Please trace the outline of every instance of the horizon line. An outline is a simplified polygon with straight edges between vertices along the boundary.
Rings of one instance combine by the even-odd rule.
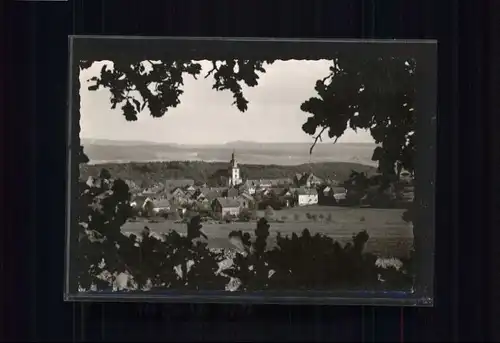
[[[228,163],[222,160],[218,161],[190,160],[153,160],[135,161],[113,160],[107,160],[103,162],[103,160],[91,160],[88,162],[82,164],[87,165],[92,165],[94,166],[110,164],[128,164],[135,163],[139,164],[144,163],[160,163],[183,162],[194,163],[201,162],[211,164]],[[328,164],[353,164],[360,165],[372,168],[378,168],[374,165],[367,164],[360,162],[334,161],[318,161],[314,162],[307,162],[296,164],[279,164],[245,163],[238,163],[238,165],[249,166],[274,166],[291,167],[307,165]]]

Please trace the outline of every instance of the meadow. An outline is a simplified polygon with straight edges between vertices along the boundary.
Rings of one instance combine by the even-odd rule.
[[[412,226],[402,220],[403,209],[389,209],[355,208],[324,206],[306,206],[274,211],[273,219],[277,221],[270,220],[270,230],[271,234],[268,240],[268,247],[272,247],[275,243],[275,237],[278,232],[285,236],[294,233],[299,234],[306,227],[313,235],[317,233],[323,234],[342,243],[350,241],[353,235],[365,229],[370,236],[366,248],[366,252],[370,252],[383,257],[407,257],[413,241]],[[256,221],[248,222],[220,223],[203,223],[203,230],[208,236],[209,248],[232,249],[227,235],[234,230],[241,230],[245,232],[252,232],[256,227]],[[182,234],[186,233],[186,224],[168,220],[153,222],[146,220],[127,222],[122,228],[123,233],[138,233],[147,225],[151,231],[160,234],[175,230]],[[258,211],[257,217],[265,217],[264,211]]]

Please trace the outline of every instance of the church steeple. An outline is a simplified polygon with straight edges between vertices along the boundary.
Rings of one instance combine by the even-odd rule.
[[[235,159],[235,151],[234,148],[231,156],[231,160],[230,162],[231,168],[235,168],[237,167],[237,163]]]
[[[236,161],[235,157],[235,153],[234,149],[231,156],[230,167],[230,174],[231,176],[229,180],[229,186],[236,186],[242,183],[241,177],[240,176],[240,172],[237,161]]]

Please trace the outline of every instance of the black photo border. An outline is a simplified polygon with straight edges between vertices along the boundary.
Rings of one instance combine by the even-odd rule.
[[[435,227],[436,134],[437,112],[437,42],[433,40],[405,40],[307,39],[241,38],[148,37],[131,36],[69,36],[69,53],[67,159],[66,249],[65,254],[64,301],[122,301],[145,302],[197,303],[293,304],[425,306],[434,306]],[[70,291],[70,281],[72,277],[71,262],[73,254],[77,253],[72,233],[74,225],[75,209],[72,204],[77,194],[79,167],[74,161],[80,145],[79,132],[80,107],[79,102],[79,61],[119,60],[123,55],[128,58],[162,60],[175,58],[196,59],[225,59],[229,58],[262,59],[303,59],[314,60],[331,58],[335,52],[381,56],[405,56],[416,59],[417,75],[416,110],[418,114],[416,131],[426,133],[417,135],[417,149],[416,172],[418,181],[415,193],[418,200],[416,226],[425,239],[425,246],[416,250],[416,267],[417,281],[412,292],[351,291],[309,292],[249,292],[241,293],[222,291],[172,291],[159,293],[147,292],[120,293],[116,292],[78,293]]]

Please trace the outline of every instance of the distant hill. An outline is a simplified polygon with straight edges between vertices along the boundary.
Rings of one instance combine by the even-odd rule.
[[[111,163],[90,165],[85,163],[80,166],[80,179],[85,180],[90,176],[98,176],[101,169],[105,168],[109,170],[113,178],[119,178],[127,180],[133,180],[137,185],[145,187],[159,182],[163,182],[167,179],[180,179],[187,178],[202,182],[210,182],[212,176],[217,173],[228,170],[228,162],[180,161],[172,161],[170,162],[151,162]],[[242,164],[240,165],[242,177],[252,179],[263,179],[292,178],[296,173],[311,172],[321,178],[327,178],[340,181],[347,179],[353,170],[360,172],[365,172],[370,175],[376,172],[376,168],[358,163],[338,162],[325,162],[321,163],[317,163],[294,165],[272,165]]]
[[[162,143],[157,143],[145,141],[122,141],[103,139],[91,139],[83,138],[82,137],[81,142],[84,146],[87,145],[109,146],[130,146],[151,145],[155,145],[160,144]]]
[[[240,141],[217,145],[183,145],[172,143],[160,143],[129,141],[91,140],[86,139],[81,141],[85,152],[89,158],[91,164],[159,161],[200,161],[225,162],[229,160],[232,152],[235,151],[237,160],[244,164],[257,164],[298,165],[306,163],[333,162],[344,162],[357,163],[375,166],[375,164],[371,159],[375,145],[367,143],[321,143],[316,145],[312,155],[309,154],[311,143],[265,143]]]

